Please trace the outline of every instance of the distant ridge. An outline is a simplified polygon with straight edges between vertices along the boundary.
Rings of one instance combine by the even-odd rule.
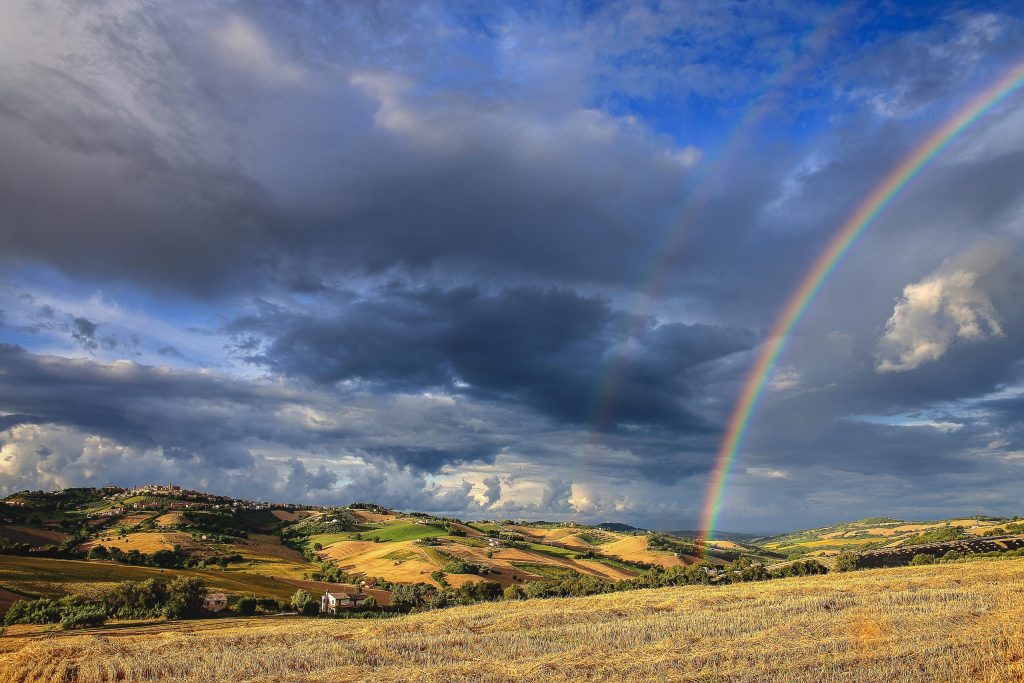
[[[646,529],[632,526],[628,524],[615,522],[605,522],[595,525],[597,528],[608,531],[623,532],[629,532],[646,531]]]
[[[759,538],[763,538],[764,535],[736,532],[723,532],[715,530],[714,534],[714,538],[722,540],[743,541],[750,541]],[[674,530],[666,532],[671,535],[689,538],[695,538],[699,536],[700,532],[693,530]]]

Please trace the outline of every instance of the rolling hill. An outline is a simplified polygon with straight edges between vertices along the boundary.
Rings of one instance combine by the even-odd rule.
[[[718,540],[704,558],[691,539],[614,524],[587,526],[574,523],[528,522],[508,520],[470,521],[395,511],[365,502],[342,508],[268,504],[185,490],[172,485],[151,485],[135,488],[70,489],[52,492],[18,492],[0,502],[0,595],[0,613],[17,597],[55,597],[72,592],[89,595],[116,581],[175,575],[196,576],[234,599],[250,593],[283,600],[298,586],[318,587],[332,581],[347,581],[387,590],[398,584],[423,584],[437,589],[491,581],[503,587],[577,576],[612,582],[634,579],[645,572],[685,566],[705,559],[720,566],[741,556],[770,562],[782,558],[756,546]]]
[[[826,561],[843,552],[863,552],[904,547],[921,544],[1024,533],[1024,524],[1017,518],[980,517],[917,522],[881,517],[875,517],[813,529],[797,531],[779,535],[754,539],[763,548],[787,557],[813,557]]]
[[[1016,596],[1024,589],[1024,561],[997,561],[868,571],[718,587],[694,586],[577,598],[517,601],[454,608],[385,620],[234,619],[155,623],[130,629],[114,625],[73,634],[55,634],[47,627],[14,626],[0,642],[0,679],[34,682],[72,680],[88,683],[113,680],[132,681],[407,681],[470,680],[482,683],[521,681],[620,681],[681,680],[758,682],[823,681],[1024,681],[1024,610]]]

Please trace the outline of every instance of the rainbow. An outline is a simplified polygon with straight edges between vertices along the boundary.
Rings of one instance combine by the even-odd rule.
[[[791,296],[774,325],[743,385],[742,390],[729,419],[725,436],[717,453],[703,508],[699,529],[699,541],[712,540],[731,469],[775,363],[785,347],[789,337],[839,262],[876,218],[910,182],[916,176],[961,133],[1024,85],[1024,61],[1013,68],[1001,79],[972,100],[912,151],[865,199],[838,231]]]
[[[669,259],[680,247],[683,239],[713,196],[716,186],[714,181],[723,175],[742,155],[754,132],[779,106],[773,96],[798,79],[799,75],[815,64],[831,38],[854,11],[854,5],[841,6],[823,16],[821,22],[800,39],[797,50],[776,70],[759,96],[748,103],[720,152],[710,163],[705,164],[692,182],[686,199],[665,240],[654,249],[653,260],[645,272],[640,289],[647,300],[655,299],[662,288],[664,276],[669,272]],[[612,356],[602,377],[598,379],[594,402],[590,414],[590,434],[599,434],[607,424],[613,403],[627,363],[620,352]],[[618,338],[628,341],[639,333],[645,321],[645,315],[625,316],[623,329]]]

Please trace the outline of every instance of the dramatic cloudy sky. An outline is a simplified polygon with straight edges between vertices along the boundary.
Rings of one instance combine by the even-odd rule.
[[[468,516],[623,521],[656,528],[692,528],[698,519],[713,460],[741,384],[786,300],[829,239],[885,175],[936,128],[1024,58],[1024,19],[1019,3],[608,2],[541,3],[12,1],[0,25],[0,495],[19,489],[164,481],[250,498],[331,503],[371,500],[401,508]],[[1024,511],[1024,94],[1015,93],[969,128],[884,211],[827,282],[780,358],[735,465],[720,522],[723,529],[768,531],[881,514],[915,518]]]

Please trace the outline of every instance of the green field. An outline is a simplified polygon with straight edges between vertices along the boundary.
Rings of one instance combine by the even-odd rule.
[[[591,559],[605,565],[624,570],[634,572],[640,572],[644,570],[629,564],[616,558],[597,555]]]
[[[534,551],[549,555],[567,559],[577,559],[581,554],[577,551],[548,545],[535,543],[525,543],[525,546]]]
[[[555,579],[555,580],[572,577],[578,574],[572,570],[567,568],[529,562],[511,562],[512,565],[530,573],[549,579]]]
[[[324,547],[342,541],[354,540],[356,534],[352,532],[343,532],[339,533],[316,534],[306,538],[301,541],[301,545],[304,550],[312,550],[313,543],[319,543]]]
[[[362,539],[370,541],[378,540],[382,542],[395,541],[407,541],[423,538],[444,536],[448,534],[447,529],[433,524],[423,525],[413,524],[399,524],[388,526],[378,530],[362,532]]]

